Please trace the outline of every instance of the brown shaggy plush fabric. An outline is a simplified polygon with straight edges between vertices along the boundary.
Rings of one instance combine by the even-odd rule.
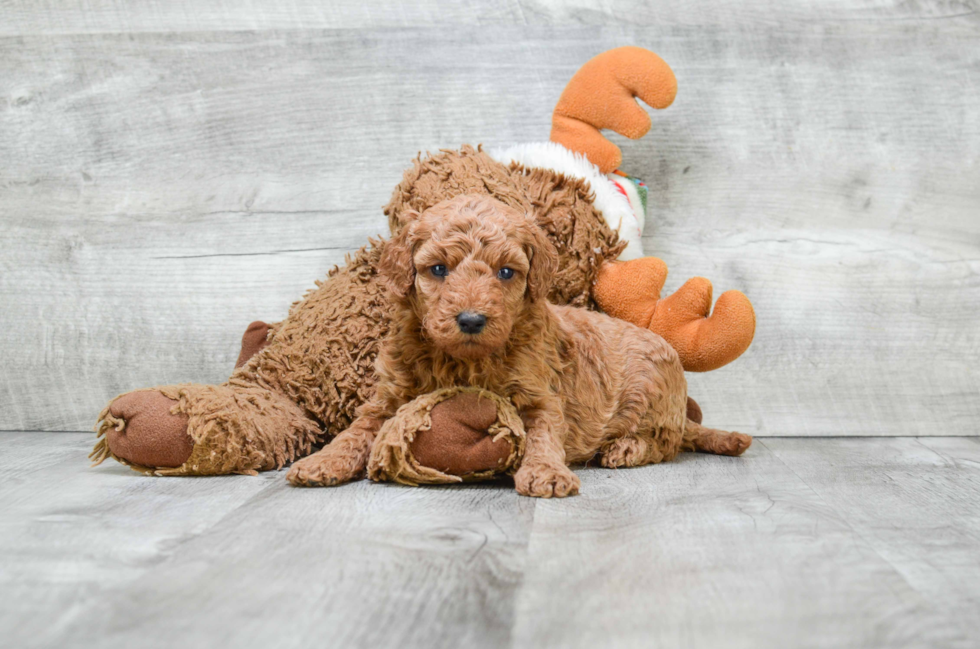
[[[138,421],[131,422],[112,414],[112,403],[103,411],[96,426],[100,438],[91,456],[97,464],[110,456],[137,469],[171,475],[246,473],[279,467],[309,452],[349,426],[358,407],[373,396],[377,377],[374,367],[379,345],[389,330],[389,301],[386,286],[377,272],[384,244],[376,243],[352,254],[343,268],[334,269],[326,280],[293,305],[285,321],[271,325],[263,346],[222,385],[211,386],[194,384],[153,388],[132,393],[131,413],[158,403],[161,395],[176,402],[169,412],[162,408],[160,430],[179,432],[186,414],[186,433],[195,443],[190,457],[179,467],[146,467],[118,453],[126,453],[124,437],[149,439]],[[590,202],[590,192],[583,182],[543,170],[527,171],[518,166],[505,167],[481,151],[469,146],[421,158],[407,171],[385,210],[396,234],[421,210],[464,192],[491,194],[506,204],[533,215],[558,249],[558,266],[550,296],[555,302],[592,306],[590,290],[602,263],[617,256],[624,247]]]
[[[320,427],[305,415],[302,409],[279,392],[255,385],[212,385],[184,384],[131,392],[118,397],[102,412],[98,429],[99,440],[91,456],[98,463],[110,456],[139,472],[155,475],[211,475],[235,473],[248,474],[278,468],[296,457],[310,453],[315,443],[320,440]],[[112,414],[119,402],[129,396],[137,396],[146,392],[156,399],[162,397],[173,402],[170,415],[186,422],[186,430],[194,443],[190,456],[178,467],[148,466],[118,455],[118,446],[111,449],[108,441],[111,435],[124,435],[134,422]]]
[[[293,305],[287,318],[270,331],[267,347],[233,373],[228,382],[229,386],[243,388],[256,385],[279,392],[303,408],[309,416],[322,424],[329,433],[336,433],[350,425],[357,407],[373,394],[376,376],[373,370],[379,344],[389,330],[389,304],[386,287],[376,271],[383,246],[373,244],[348,257],[345,267],[333,269],[326,282],[317,282],[317,287]]]
[[[706,429],[687,419],[686,379],[678,355],[660,336],[607,316],[580,308],[556,306],[547,301],[556,276],[559,255],[543,229],[526,212],[483,194],[464,194],[435,204],[419,216],[405,210],[400,232],[386,245],[380,268],[389,281],[393,303],[391,334],[383,344],[377,367],[380,378],[375,395],[358,410],[356,420],[326,448],[293,464],[286,478],[296,486],[331,486],[364,476],[376,437],[416,398],[437,390],[464,386],[483,389],[512,403],[525,428],[525,451],[514,477],[517,492],[538,498],[576,494],[580,482],[567,465],[584,462],[599,454],[601,465],[613,468],[671,460],[683,448],[740,455],[752,440],[749,436]],[[377,453],[383,456],[404,453],[404,442]],[[407,439],[403,431],[393,439]]]

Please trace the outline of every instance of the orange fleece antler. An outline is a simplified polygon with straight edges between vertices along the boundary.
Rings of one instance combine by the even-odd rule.
[[[597,305],[608,315],[622,319],[660,335],[676,350],[686,371],[705,372],[719,368],[733,361],[748,349],[753,339],[756,325],[755,312],[749,299],[740,291],[727,291],[719,297],[712,312],[712,283],[704,277],[689,278],[675,293],[661,299],[661,292],[667,276],[667,265],[661,260],[652,256],[623,262],[606,263],[601,267],[593,292]]]
[[[620,166],[622,158],[621,150],[601,134],[599,129],[610,129],[631,139],[641,138],[651,128],[651,121],[645,110],[635,101],[636,96],[654,108],[661,109],[668,107],[674,100],[678,84],[672,70],[660,57],[648,50],[632,45],[607,51],[591,59],[573,76],[560,97],[553,114],[551,140],[584,155],[604,173],[608,173]]]

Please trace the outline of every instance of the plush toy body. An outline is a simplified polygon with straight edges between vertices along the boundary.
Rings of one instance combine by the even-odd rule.
[[[246,473],[277,468],[305,455],[351,425],[356,410],[374,395],[377,377],[374,368],[380,342],[391,326],[388,290],[377,271],[385,243],[379,242],[360,250],[292,308],[285,321],[266,327],[259,325],[246,334],[242,363],[225,384],[167,386],[136,391],[119,396],[102,412],[97,428],[100,438],[92,457],[98,462],[110,456],[140,471],[162,475]],[[532,217],[558,251],[557,266],[549,297],[556,304],[603,309],[641,327],[652,329],[676,347],[686,370],[715,368],[737,357],[750,343],[755,325],[750,303],[738,292],[710,316],[710,284],[683,288],[665,300],[658,299],[667,272],[661,261],[634,255],[630,261],[616,261],[634,242],[622,226],[640,227],[628,197],[584,158],[555,143],[492,153],[468,147],[419,159],[405,175],[385,210],[394,236],[420,213],[440,202],[464,194],[483,194]],[[462,475],[481,476],[496,472],[501,455],[514,456],[516,445],[481,441],[469,446],[459,440],[486,439],[487,430],[507,430],[507,402],[466,392],[429,400],[422,426],[376,448],[409,450],[405,475],[375,471],[372,476],[411,482],[439,481],[419,461],[419,456]],[[441,431],[448,433],[441,443],[425,444]],[[451,476],[436,466],[436,474]]]

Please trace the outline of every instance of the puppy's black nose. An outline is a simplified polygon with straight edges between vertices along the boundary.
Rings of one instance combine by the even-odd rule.
[[[485,327],[487,319],[484,315],[469,311],[464,311],[457,316],[457,323],[460,330],[466,334],[479,334]]]

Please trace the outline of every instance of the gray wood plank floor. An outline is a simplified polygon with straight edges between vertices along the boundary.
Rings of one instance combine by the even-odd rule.
[[[980,441],[976,438],[759,439],[743,459],[684,454],[677,462],[631,470],[580,469],[582,496],[557,502],[519,498],[505,482],[461,487],[415,489],[362,482],[326,491],[289,489],[280,471],[249,477],[174,479],[142,477],[115,464],[87,469],[84,458],[93,436],[69,433],[1,433],[0,445],[0,633],[4,646],[143,647],[189,646],[498,647],[921,647],[974,646],[980,631]]]
[[[0,0],[0,430],[87,430],[106,401],[118,392],[159,383],[223,380],[237,356],[240,334],[252,319],[274,320],[348,251],[386,230],[380,207],[416,152],[473,143],[496,145],[547,139],[551,109],[568,78],[593,54],[628,43],[652,48],[673,66],[680,82],[676,105],[655,115],[653,132],[639,142],[623,142],[625,169],[646,179],[652,189],[646,248],[670,264],[669,291],[694,274],[711,277],[717,291],[740,288],[754,301],[760,320],[755,344],[741,360],[717,372],[691,376],[692,391],[713,421],[759,435],[974,435],[980,408],[980,182],[980,17],[977,0],[896,2],[885,0],[679,2],[511,0],[505,2],[193,0]]]

